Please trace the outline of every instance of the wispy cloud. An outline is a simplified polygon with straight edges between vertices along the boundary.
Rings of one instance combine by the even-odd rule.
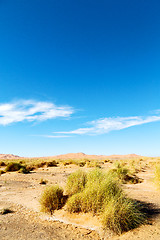
[[[87,123],[88,126],[84,128],[79,128],[75,130],[64,132],[66,131],[60,132],[56,132],[56,134],[59,133],[59,134],[74,135],[74,134],[79,135],[95,135],[104,134],[114,130],[119,130],[127,128],[134,126],[140,125],[153,122],[160,121],[160,116],[156,116],[151,115],[153,116],[141,117],[143,116],[124,117],[103,118]]]
[[[17,122],[21,122],[25,120],[28,121],[42,121],[59,117],[69,117],[74,111],[72,107],[68,106],[57,106],[54,104],[50,102],[46,102],[30,100],[21,100],[23,101],[19,101],[8,103],[0,104],[0,125],[6,125]]]

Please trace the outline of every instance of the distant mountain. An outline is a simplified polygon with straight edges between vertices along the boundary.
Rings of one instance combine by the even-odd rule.
[[[135,154],[119,155],[108,155],[110,156],[104,155],[88,155],[84,153],[80,152],[81,153],[71,153],[60,155],[50,157],[50,158],[59,159],[96,159],[100,160],[107,159],[124,159],[131,158],[129,159],[134,158],[141,158],[142,156]]]
[[[40,158],[44,158],[61,159],[65,159],[63,160],[72,159],[88,159],[93,160],[93,159],[97,160],[112,159],[114,160],[125,159],[142,158],[142,156],[134,154],[120,155],[108,155],[110,156],[104,155],[88,155],[84,153],[80,152],[78,153],[71,153],[59,155],[46,157],[38,157]],[[0,154],[0,159],[17,159],[24,158],[19,156],[11,154]],[[38,158],[36,157],[35,157],[36,159]]]
[[[0,154],[0,159],[13,159],[22,158],[18,156],[17,155],[9,154]]]

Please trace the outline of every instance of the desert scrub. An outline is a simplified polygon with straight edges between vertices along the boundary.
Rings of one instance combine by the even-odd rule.
[[[2,215],[14,212],[8,208],[4,208],[0,210],[0,214]]]
[[[6,171],[0,170],[0,175],[4,174],[5,172]]]
[[[1,161],[0,164],[0,166],[6,166],[6,163],[3,161]]]
[[[76,194],[69,198],[68,202],[67,203],[67,210],[70,212],[84,212],[84,213],[88,212],[92,212],[93,214],[101,212],[103,208],[104,203],[105,204],[112,199],[112,197],[120,196],[122,194],[122,190],[120,188],[116,183],[111,180],[106,180],[99,184],[93,184],[92,186],[85,188],[85,190],[83,192]]]
[[[87,173],[87,185],[91,186],[91,185],[95,183],[99,184],[100,183],[106,178],[107,178],[107,174],[100,169],[98,168],[96,168]]]
[[[109,170],[108,173],[111,176],[121,181],[121,183],[125,184],[126,183],[131,183],[135,184],[141,182],[142,180],[136,176],[137,175],[131,173],[131,172],[128,168],[124,166],[124,163],[115,162],[117,163],[113,164],[116,166],[114,168]]]
[[[127,231],[140,225],[145,221],[145,214],[143,214],[139,206],[136,201],[127,198],[118,182],[114,176],[109,173],[106,173],[99,169],[95,169],[86,174],[86,182],[82,190],[72,195],[68,198],[67,205],[67,209],[70,213],[87,212],[92,212],[95,216],[95,214],[99,215],[104,228],[108,228],[119,234],[125,231]],[[79,175],[75,175],[75,177]]]
[[[90,160],[92,161],[88,160],[86,164],[87,167],[90,168],[101,168],[101,166],[99,162],[94,160]]]
[[[5,170],[5,172],[19,171],[21,173],[28,173],[29,172],[26,168],[26,166],[19,163],[10,162],[6,167]]]
[[[158,189],[160,189],[160,165],[156,165],[155,167],[154,176],[154,182]]]
[[[46,188],[42,194],[40,199],[41,209],[42,212],[50,213],[52,215],[54,211],[60,209],[63,205],[63,189],[58,186],[59,185],[53,185],[55,186],[50,186],[46,187]]]
[[[46,185],[48,181],[42,178],[39,183],[39,184],[44,185]]]
[[[102,209],[104,204],[109,201],[113,197],[117,197],[121,196],[122,192],[122,190],[116,180],[109,177],[99,169],[95,169],[87,174],[87,182],[82,191],[70,197],[67,202],[67,210],[70,212],[91,212],[95,214],[96,213],[101,212]]]
[[[70,175],[67,179],[66,189],[66,193],[70,196],[79,192],[83,191],[83,190],[85,187],[87,179],[87,177],[86,173],[80,170],[79,170],[75,172]]]
[[[113,198],[105,205],[104,210],[101,216],[103,227],[112,230],[118,234],[120,234],[123,232],[128,231],[135,228],[144,223],[146,218],[145,214],[141,212],[139,205],[133,200],[123,196],[117,199]]]
[[[46,166],[49,167],[57,167],[57,163],[58,164],[55,160],[47,162],[46,161]]]

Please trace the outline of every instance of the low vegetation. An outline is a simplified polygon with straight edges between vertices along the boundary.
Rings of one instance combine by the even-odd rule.
[[[52,215],[54,211],[60,209],[63,205],[63,189],[58,186],[59,185],[53,185],[55,186],[50,186],[46,187],[46,188],[41,196],[40,201],[41,207],[41,211],[43,212],[50,213]]]
[[[67,202],[67,209],[70,213],[79,212],[91,212],[100,216],[104,228],[108,228],[119,234],[123,232],[123,231],[127,231],[140,225],[145,221],[145,214],[141,212],[139,205],[134,201],[126,197],[122,189],[114,175],[109,174],[111,173],[106,173],[99,169],[94,169],[96,170],[91,171],[85,175],[85,183],[82,188],[79,188],[79,181],[75,181],[73,187],[76,188],[76,183],[78,191],[71,194]],[[67,183],[71,188],[73,184],[69,184],[70,179],[75,179],[78,174],[76,171],[75,173],[71,174]],[[82,171],[81,174],[82,177]]]
[[[66,193],[70,196],[77,193],[81,192],[85,187],[87,179],[87,177],[86,173],[80,170],[79,170],[75,172],[70,175],[67,180],[66,189]]]
[[[154,179],[155,184],[159,190],[160,188],[160,164],[159,164],[155,166]]]
[[[79,167],[85,167],[86,171],[79,170],[69,175],[67,179],[65,193],[68,195],[63,195],[63,189],[57,185],[51,186],[47,186],[42,194],[40,199],[41,211],[52,214],[56,210],[62,208],[66,201],[66,208],[70,213],[89,212],[93,213],[93,215],[98,215],[102,223],[104,228],[108,228],[119,234],[136,227],[145,222],[145,215],[141,210],[137,202],[127,197],[122,190],[122,184],[129,183],[137,183],[142,181],[136,176],[136,172],[143,171],[146,166],[141,160],[122,160],[114,162],[107,159],[103,161],[84,159],[80,160],[76,159],[63,160],[45,159],[17,159],[12,161],[8,160],[0,162],[0,167],[2,167],[0,174],[10,171],[17,171],[21,173],[27,173],[37,168],[46,167],[54,167],[61,166],[65,168],[69,165],[73,164]],[[155,179],[160,188],[160,166],[156,166]],[[106,172],[102,170],[103,163],[112,168]],[[46,184],[47,180],[41,178],[39,184]],[[95,169],[89,171],[87,168],[94,168]]]
[[[125,231],[128,231],[139,226],[139,225],[144,223],[146,219],[145,214],[141,212],[141,209],[139,205],[133,200],[123,196],[122,196],[117,199],[118,198],[112,198],[111,201],[107,202],[104,207],[104,210],[101,215],[102,223],[104,227],[104,228],[108,228],[112,230],[118,234],[120,234]]]
[[[8,208],[4,208],[0,210],[0,214],[3,215],[14,212],[10,209]]]
[[[46,185],[48,181],[44,179],[41,179],[39,183],[39,184],[44,185]]]
[[[124,184],[129,183],[134,183],[132,184],[140,183],[142,180],[136,176],[136,174],[131,172],[128,167],[126,167],[123,163],[117,162],[116,161],[113,168],[109,170],[108,175],[109,173],[110,177],[113,177],[120,181]]]
[[[20,173],[29,173],[29,170],[25,167],[27,166],[20,164],[22,163],[11,162],[6,166],[5,171],[6,172],[18,171]]]

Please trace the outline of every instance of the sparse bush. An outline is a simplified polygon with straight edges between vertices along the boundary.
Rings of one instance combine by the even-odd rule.
[[[155,184],[159,190],[160,188],[160,165],[156,165],[154,175],[154,180]]]
[[[0,166],[6,166],[6,162],[5,164],[2,160],[0,163]]]
[[[29,172],[34,170],[36,167],[32,164],[30,164],[26,166],[26,170]]]
[[[128,168],[124,166],[124,163],[122,163],[116,162],[114,168],[109,170],[108,173],[111,176],[121,181],[121,183],[125,184],[126,183],[131,183],[135,184],[143,181],[134,174],[132,174]]]
[[[138,227],[140,224],[144,223],[145,219],[145,214],[141,212],[140,208],[136,202],[135,201],[125,197],[121,197],[117,199],[114,198],[106,204],[103,212],[101,216],[102,218],[102,223],[104,227],[104,228],[108,228],[112,230],[118,234],[120,234],[125,231]]]
[[[53,161],[46,162],[46,166],[49,167],[57,167],[57,163],[54,159]]]
[[[48,212],[52,215],[54,211],[55,210],[60,209],[63,205],[63,189],[61,188],[57,185],[53,186],[47,186],[43,193],[40,200],[41,207],[41,211],[48,213]]]
[[[101,211],[104,204],[109,201],[112,197],[119,196],[122,194],[122,190],[118,184],[115,180],[110,178],[105,174],[101,171],[98,169],[96,169],[87,174],[87,178],[88,180],[86,186],[83,191],[79,193],[74,195],[70,198],[69,199],[67,203],[67,207],[68,211],[72,212],[76,212],[80,211],[85,212],[91,212],[96,213]]]
[[[40,184],[44,185],[47,184],[48,181],[43,179],[41,179],[39,183]]]
[[[85,183],[81,189],[81,191],[74,191],[69,198],[67,202],[67,211],[72,213],[79,212],[85,212],[83,213],[89,212],[100,215],[103,226],[112,230],[118,234],[136,227],[143,223],[145,220],[145,214],[141,210],[137,202],[126,197],[115,177],[109,173],[105,173],[99,169],[94,170],[87,173]],[[77,177],[79,180],[77,172],[74,176],[72,173],[72,182],[78,182]],[[70,186],[72,192],[72,186],[75,187],[73,183]],[[82,177],[82,171],[81,174]]]
[[[87,180],[86,173],[80,170],[79,170],[75,172],[70,175],[67,180],[66,189],[66,193],[71,196],[72,195],[79,192],[83,191],[84,188]]]
[[[86,166],[89,168],[101,168],[101,166],[99,162],[94,160],[90,160],[92,161],[87,161]]]
[[[8,208],[4,208],[0,210],[0,214],[2,215],[14,212]]]
[[[6,171],[0,170],[0,175],[4,174],[5,172]]]
[[[86,163],[85,161],[78,161],[77,164],[79,167],[84,167]]]
[[[71,213],[77,213],[82,211],[82,204],[83,200],[82,198],[83,196],[81,192],[76,194],[75,194],[70,197],[67,202],[67,211]]]
[[[19,163],[10,162],[6,167],[5,170],[6,172],[15,171],[21,170],[20,169],[24,166]]]
[[[35,166],[35,168],[40,168],[46,165],[46,162],[44,161],[40,161],[42,162],[37,163],[33,166]]]
[[[95,168],[95,169],[87,173],[87,185],[91,186],[92,184],[96,183],[98,184],[102,182],[107,176],[101,169],[97,168]]]
[[[21,173],[26,174],[30,172],[28,168],[25,166],[21,166],[20,170],[17,172]]]

